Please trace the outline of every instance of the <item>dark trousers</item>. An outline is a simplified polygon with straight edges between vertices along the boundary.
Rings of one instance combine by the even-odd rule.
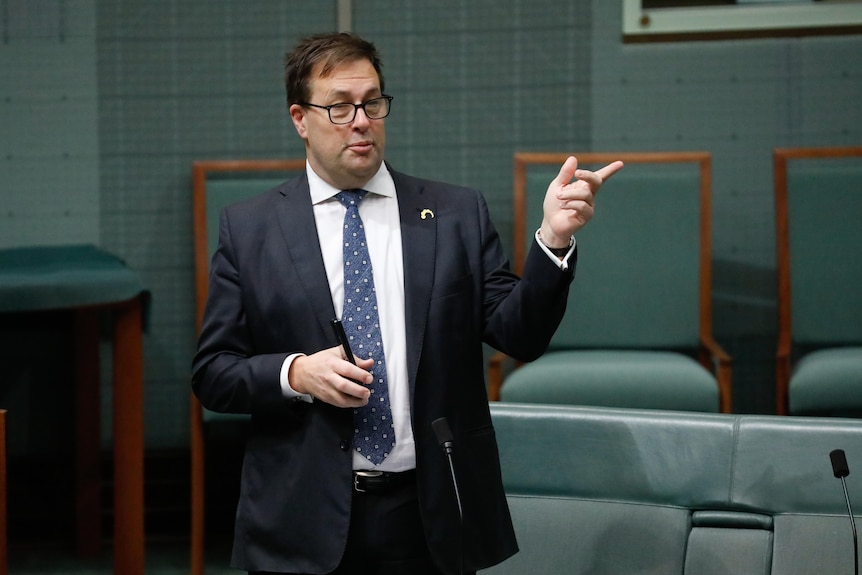
[[[346,551],[341,563],[331,575],[442,575],[429,554],[422,526],[415,483],[384,493],[353,493],[350,527]],[[262,572],[253,572],[249,575],[267,575]]]

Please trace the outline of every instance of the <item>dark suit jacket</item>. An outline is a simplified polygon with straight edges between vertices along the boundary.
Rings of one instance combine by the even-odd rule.
[[[204,406],[215,411],[249,413],[253,416],[243,467],[232,563],[236,567],[249,570],[324,573],[337,567],[347,538],[352,492],[352,410],[284,398],[279,383],[280,368],[288,353],[311,353],[337,345],[329,322],[335,315],[318,240],[305,174],[263,194],[228,208],[221,214],[219,247],[212,260],[208,299],[193,372],[193,388]],[[483,341],[521,360],[531,360],[543,353],[564,312],[575,261],[567,272],[560,271],[536,245],[530,251],[521,280],[511,272],[483,198],[477,191],[410,177],[391,170],[398,196],[402,233],[406,303],[407,360],[413,429],[416,442],[418,489],[428,543],[437,562],[447,572],[458,573],[458,512],[447,461],[433,433],[431,421],[446,416],[455,437],[455,463],[464,515],[464,569],[471,572],[497,563],[518,551],[501,480],[497,447],[484,384]]]

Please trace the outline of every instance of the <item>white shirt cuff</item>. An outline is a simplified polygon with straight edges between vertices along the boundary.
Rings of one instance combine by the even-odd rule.
[[[548,247],[540,240],[540,230],[535,231],[535,240],[541,248],[562,271],[568,270],[568,261],[576,247],[576,241],[573,235],[571,238],[571,244],[569,250],[562,259],[552,253]]]
[[[283,363],[280,372],[280,383],[283,394],[285,398],[299,398],[309,403],[313,402],[313,397],[308,394],[303,394],[296,391],[290,386],[288,374],[293,361],[298,357],[302,356],[305,354],[296,353],[288,356]]]

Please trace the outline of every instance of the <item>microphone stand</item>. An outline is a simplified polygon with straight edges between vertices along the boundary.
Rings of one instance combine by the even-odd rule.
[[[840,478],[849,512],[849,516],[851,525],[853,542],[854,560],[854,575],[858,575],[859,572],[858,567],[859,563],[858,556],[858,550],[857,531],[853,514],[850,505],[850,501],[846,484],[845,476],[841,476]]]
[[[840,449],[835,449],[829,453],[833,469],[833,475],[841,480],[851,526],[853,543],[854,561],[854,575],[858,575],[859,569],[857,530],[845,479],[849,474],[849,468],[844,450]]]
[[[432,423],[432,427],[443,450],[447,457],[451,477],[459,516],[459,551],[458,555],[459,573],[463,574],[463,532],[464,528],[463,521],[463,511],[454,465],[453,454],[454,438],[448,423],[447,419],[445,417],[436,419]]]

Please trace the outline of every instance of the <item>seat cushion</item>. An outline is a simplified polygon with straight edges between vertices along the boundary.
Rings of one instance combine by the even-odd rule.
[[[772,573],[786,575],[791,575],[853,573],[854,569],[853,541],[850,520],[846,515],[797,514],[776,515],[775,524]],[[836,481],[837,499],[843,499],[840,483]]]
[[[685,554],[685,565],[684,574],[689,575],[767,575],[771,574],[773,539],[772,530],[746,528],[710,527],[695,527],[688,536],[688,547]]]
[[[505,381],[501,391],[501,400],[509,402],[558,404],[712,412],[719,412],[718,386],[713,376],[693,359],[676,352],[623,350],[617,351],[596,350],[590,351],[553,351],[514,371]]]
[[[789,409],[791,414],[829,415],[857,417],[862,414],[862,347],[846,347],[815,351],[804,356],[797,364],[792,375],[789,388]]]
[[[522,575],[539,573],[558,574],[627,574],[650,575],[681,574],[683,570],[686,542],[690,526],[690,510],[664,506],[559,498],[509,495],[508,500],[521,552],[502,563],[481,573],[491,575]]]

